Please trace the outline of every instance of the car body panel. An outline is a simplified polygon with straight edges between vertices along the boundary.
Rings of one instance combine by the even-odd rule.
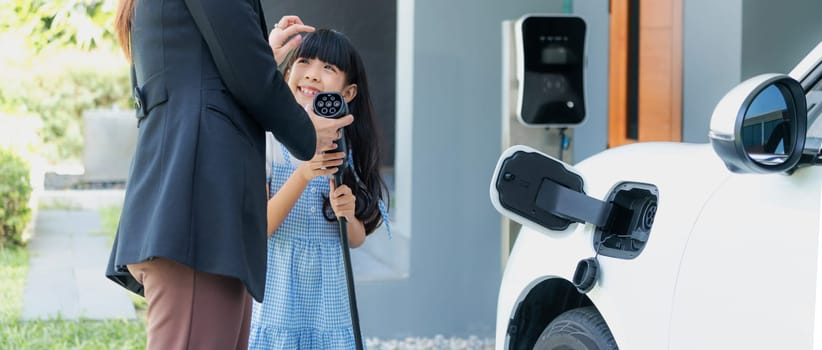
[[[679,260],[693,224],[701,211],[701,206],[730,174],[708,144],[662,143],[645,143],[628,145],[604,151],[574,166],[575,171],[582,176],[586,184],[586,195],[603,200],[614,186],[624,181],[630,181],[654,184],[660,190],[656,223],[643,253],[634,259],[626,260],[599,256],[601,278],[588,296],[604,316],[621,347],[628,349],[639,348],[662,348],[668,341],[662,332],[633,339],[630,335],[652,326],[663,316],[669,314]],[[595,255],[593,240],[594,229],[593,225],[573,224],[566,231],[545,233],[526,227],[521,230],[510,255],[503,278],[498,308],[497,344],[502,345],[506,339],[504,332],[517,304],[535,284],[547,278],[571,279],[578,261]],[[639,299],[644,306],[635,309],[630,315],[620,311],[626,302],[635,305]],[[684,188],[678,178],[684,174],[690,176],[695,186]],[[642,292],[649,290],[667,290],[667,294]],[[598,181],[587,181],[593,176]],[[703,167],[698,171],[694,171],[697,166]],[[658,164],[670,164],[662,168]]]
[[[783,174],[756,175],[730,173],[708,144],[662,143],[643,143],[623,146],[600,153],[572,167],[585,179],[585,193],[602,201],[619,182],[628,181],[654,184],[660,192],[655,223],[643,254],[629,260],[599,256],[600,278],[588,296],[601,313],[622,349],[711,349],[750,348],[742,345],[774,344],[791,345],[783,348],[807,348],[812,339],[820,208],[822,169],[811,167],[801,169],[791,176]],[[521,230],[506,265],[498,304],[497,349],[505,349],[507,342],[505,331],[516,307],[539,282],[552,278],[571,280],[578,261],[595,255],[593,239],[595,227],[587,224],[572,224],[566,231],[546,233],[526,227]],[[740,201],[762,203],[754,209],[733,208]],[[744,221],[750,217],[775,217],[764,226],[762,221]],[[783,280],[788,274],[805,278]],[[770,337],[749,337],[753,334],[770,334]],[[683,186],[682,177],[687,177],[689,185]],[[763,305],[769,298],[779,301]],[[784,326],[784,332],[774,332]],[[794,335],[785,340],[784,334]]]
[[[822,181],[822,168],[811,167],[802,169],[789,176],[782,174],[756,175],[735,175],[720,188],[706,205],[695,225],[682,259],[671,316],[670,349],[776,349],[811,349],[813,341],[814,311],[817,283],[817,254],[820,225],[820,185]]]
[[[658,194],[656,215],[643,251],[632,259],[598,255],[599,268],[595,285],[585,296],[597,308],[620,348],[629,350],[754,349],[822,349],[822,319],[816,320],[816,314],[822,315],[822,289],[819,234],[822,230],[822,167],[818,167],[822,121],[818,121],[822,47],[821,42],[791,71],[790,76],[801,83],[809,100],[808,136],[814,136],[813,143],[805,143],[805,164],[785,172],[746,174],[732,172],[726,164],[728,157],[747,157],[751,155],[723,155],[724,162],[709,144],[665,143],[637,143],[606,150],[567,168],[583,178],[585,194],[603,202],[620,183],[633,182],[654,185]],[[500,212],[524,224],[508,258],[500,287],[497,309],[496,349],[508,349],[508,326],[518,307],[536,285],[550,279],[572,280],[578,262],[597,255],[594,224],[573,223],[564,231],[554,231],[528,222],[500,208],[491,187],[492,201]],[[712,134],[737,135],[734,129],[754,95],[737,96],[746,86],[768,77],[764,75],[745,81],[729,93],[734,102],[717,109],[712,119]],[[726,110],[743,111],[733,116],[723,114]]]

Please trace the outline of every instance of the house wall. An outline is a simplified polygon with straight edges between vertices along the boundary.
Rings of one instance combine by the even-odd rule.
[[[708,143],[708,128],[714,107],[724,94],[740,82],[742,23],[742,0],[713,1],[709,0],[688,0],[683,2],[683,107],[682,120],[683,142]]]
[[[531,12],[562,12],[563,1],[485,1],[481,6],[471,0],[436,1],[432,0],[399,0],[398,5],[396,202],[397,220],[392,228],[410,235],[410,258],[408,276],[397,280],[363,281],[357,285],[362,327],[367,336],[392,337],[448,335],[453,336],[477,335],[490,338],[494,333],[497,293],[501,275],[500,252],[500,216],[491,206],[487,190],[490,177],[500,151],[501,22]]]
[[[406,245],[407,267],[395,278],[360,280],[357,285],[360,320],[365,337],[400,338],[411,336],[493,336],[498,288],[502,272],[501,259],[500,215],[490,205],[487,187],[501,148],[501,22],[529,13],[561,13],[569,9],[569,0],[486,0],[480,3],[475,0],[397,0],[395,192],[394,241],[374,240],[383,245]],[[713,107],[720,98],[742,78],[777,65],[789,69],[822,35],[804,33],[800,29],[784,29],[783,35],[794,35],[796,43],[778,43],[781,36],[772,36],[767,45],[754,38],[767,37],[764,26],[756,25],[768,14],[784,14],[768,17],[771,25],[781,23],[788,28],[800,14],[803,29],[809,25],[822,26],[822,22],[807,23],[820,10],[816,0],[795,0],[803,9],[780,9],[781,3],[764,0],[738,0],[683,0],[683,140],[687,142],[707,142],[707,131]],[[573,1],[572,12],[585,18],[588,24],[588,120],[573,133],[573,163],[605,149],[607,138],[607,112],[608,0]],[[784,55],[772,55],[775,49]]]
[[[500,259],[499,215],[491,207],[487,193],[488,181],[500,151],[500,21],[535,12],[561,13],[567,4],[563,1],[484,1],[481,6],[474,1],[399,0],[398,4],[397,185],[398,230],[410,232],[410,266],[408,278],[391,282],[377,281],[358,284],[364,332],[377,336],[493,334],[497,289],[501,274]],[[750,1],[734,0],[723,1],[683,0],[683,137],[685,142],[707,142],[707,131],[713,107],[725,93],[758,67],[783,62],[781,56],[760,62],[752,59],[772,52],[772,47],[750,44],[760,28],[751,26],[757,13],[772,13],[770,23],[781,23],[788,29],[800,12],[804,19],[820,12],[816,1],[795,0],[790,4],[799,8],[783,9],[784,15],[767,0]],[[573,1],[573,12],[586,18],[589,28],[589,120],[573,132],[573,163],[605,149],[607,135],[607,59],[608,1]],[[822,35],[798,36],[779,51],[785,53],[784,65],[792,66]],[[395,315],[388,323],[384,315]]]
[[[745,0],[742,9],[743,28],[741,76],[743,80],[764,73],[787,73],[809,52],[822,40],[822,21],[819,16],[822,12],[822,1],[816,0],[792,0],[783,2],[763,0]]]
[[[822,2],[815,0],[793,0],[780,2],[765,0],[731,0],[725,1],[690,0],[684,1],[683,116],[683,142],[708,142],[708,132],[711,115],[714,107],[724,94],[741,81],[762,73],[788,73],[798,61],[822,40],[822,22],[818,17],[822,10]]]

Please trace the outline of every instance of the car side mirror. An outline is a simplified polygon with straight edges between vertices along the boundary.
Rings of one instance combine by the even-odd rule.
[[[799,161],[804,147],[807,125],[807,110],[804,92],[800,84],[788,75],[780,74],[764,74],[749,79],[730,90],[718,103],[712,115],[709,135],[710,141],[717,155],[722,159],[729,170],[738,173],[770,173],[791,171]]]

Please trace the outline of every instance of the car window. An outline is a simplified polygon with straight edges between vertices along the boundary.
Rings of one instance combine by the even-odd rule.
[[[806,94],[807,105],[808,109],[808,123],[809,127],[808,136],[813,137],[822,138],[822,118],[819,118],[822,113],[822,79],[818,80]]]

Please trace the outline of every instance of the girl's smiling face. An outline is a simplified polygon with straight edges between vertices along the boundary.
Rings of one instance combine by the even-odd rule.
[[[356,95],[356,84],[350,84],[346,85],[346,74],[334,65],[315,58],[305,58],[301,57],[296,59],[286,74],[287,83],[299,104],[304,106],[312,103],[315,95],[320,92],[337,92],[341,93],[346,102],[350,102]]]

